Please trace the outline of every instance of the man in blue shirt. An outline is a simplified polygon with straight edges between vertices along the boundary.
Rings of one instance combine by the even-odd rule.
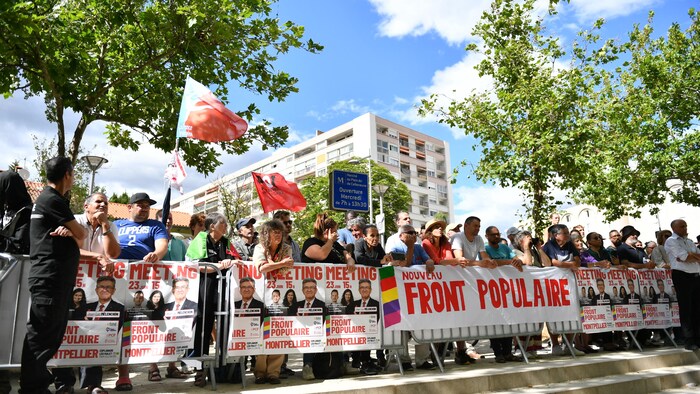
[[[131,196],[129,203],[127,206],[132,219],[124,219],[115,221],[118,231],[118,237],[121,249],[120,259],[141,260],[148,262],[156,262],[162,259],[168,251],[168,235],[165,227],[163,223],[149,218],[150,212],[150,207],[157,202],[151,199],[146,193],[137,193]]]

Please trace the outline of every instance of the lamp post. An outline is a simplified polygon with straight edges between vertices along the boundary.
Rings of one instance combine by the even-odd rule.
[[[379,194],[380,198],[380,214],[382,223],[381,224],[381,245],[385,244],[384,243],[385,223],[385,219],[383,209],[383,197],[386,192],[390,187],[387,185],[378,184],[373,186],[373,190]]]
[[[371,155],[369,156],[363,157],[359,159],[353,159],[348,161],[348,163],[353,164],[359,164],[363,160],[367,159],[368,177],[368,186],[369,192],[368,190],[369,208],[369,222],[372,223],[374,219],[373,215],[372,192],[372,174],[371,159]]]
[[[82,159],[86,162],[92,173],[91,177],[90,190],[90,194],[92,194],[94,189],[94,185],[95,175],[96,171],[104,164],[108,162],[108,159],[98,156],[84,156],[80,159]]]

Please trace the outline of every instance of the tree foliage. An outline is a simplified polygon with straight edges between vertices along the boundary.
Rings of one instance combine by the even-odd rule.
[[[125,191],[120,194],[113,193],[109,198],[109,202],[119,203],[124,204],[128,204],[130,199],[130,198],[129,194]]]
[[[234,182],[227,184],[221,179],[214,183],[218,186],[218,195],[224,211],[223,213],[226,217],[229,223],[229,236],[233,234],[236,222],[242,218],[249,217],[252,211],[251,206],[252,201],[258,200],[257,193],[251,183],[240,187]]]
[[[317,214],[328,211],[341,228],[345,225],[344,219],[345,211],[330,211],[330,186],[329,177],[311,177],[302,181],[300,189],[307,202],[306,209],[295,214],[294,231],[293,237],[301,242],[313,235],[314,222]],[[372,171],[372,185],[380,184],[389,186],[383,197],[383,206],[385,219],[385,234],[390,234],[396,231],[395,222],[391,219],[399,211],[408,209],[412,201],[410,193],[406,185],[397,180],[387,169],[371,161]],[[362,173],[367,173],[367,167],[366,162],[358,158],[352,158],[345,161],[338,161],[328,166],[328,173],[334,170],[341,170]],[[380,213],[380,197],[375,191],[372,195],[373,210],[375,215]],[[368,213],[357,212],[359,215],[368,218]],[[357,165],[349,162],[350,161],[358,161]],[[374,221],[368,219],[368,223]]]
[[[90,181],[92,173],[86,162],[82,160],[78,160],[74,166],[74,183],[67,196],[69,199],[72,212],[81,214],[84,210],[84,203],[86,199],[90,194]],[[33,163],[37,172],[36,181],[46,184],[47,181],[44,163],[57,155],[57,148],[54,140],[41,139],[34,135],[32,136],[36,157]],[[95,185],[95,192],[105,192],[104,187],[100,187],[99,185]],[[85,154],[83,148],[80,148],[78,152],[81,157]]]
[[[599,137],[594,149],[588,149],[590,170],[581,177],[581,185],[576,194],[577,199],[599,207],[610,221],[626,214],[638,216],[646,205],[651,205],[653,214],[669,196],[675,201],[700,206],[700,163],[697,158],[700,147],[700,133],[697,128],[700,111],[700,13],[690,9],[690,25],[684,31],[677,22],[672,24],[665,35],[654,38],[653,11],[649,15],[648,23],[644,26],[635,25],[625,41],[601,40],[596,31],[581,33],[583,44],[576,48],[575,54],[588,86],[587,96],[590,100],[585,109],[585,115],[590,121],[589,126]],[[668,190],[672,183],[680,186]],[[600,20],[595,27],[603,25]]]
[[[483,41],[482,45],[470,44],[466,51],[482,54],[483,60],[475,67],[481,77],[491,77],[493,84],[490,91],[474,92],[463,100],[452,100],[445,106],[441,104],[442,97],[435,95],[422,101],[420,113],[424,115],[431,113],[437,115],[439,122],[464,131],[478,140],[481,157],[474,170],[475,179],[485,182],[494,181],[502,187],[515,186],[522,189],[526,214],[533,222],[538,235],[546,228],[548,215],[559,203],[552,195],[553,190],[571,187],[571,180],[580,169],[579,145],[588,138],[583,128],[576,127],[578,122],[579,84],[582,80],[569,70],[560,66],[565,54],[556,38],[546,35],[542,19],[536,18],[533,12],[534,1],[495,0],[472,32]]]
[[[46,104],[46,117],[57,126],[57,152],[76,161],[86,127],[97,120],[106,122],[108,143],[126,149],[139,150],[139,135],[159,149],[170,152],[175,146],[175,131],[180,102],[186,75],[215,88],[215,93],[226,103],[229,98],[228,82],[233,81],[236,87],[264,96],[269,100],[284,100],[289,94],[297,91],[296,78],[274,67],[278,57],[296,48],[315,53],[323,48],[312,40],[303,41],[304,28],[289,21],[283,22],[273,15],[272,0],[184,0],[152,1],[42,0],[32,1],[10,0],[0,3],[0,92],[7,97],[19,90],[27,97],[43,94]],[[240,140],[216,144],[225,154],[242,154],[255,141],[261,142],[264,148],[278,147],[287,140],[287,126],[272,127],[269,121],[256,119],[256,124]],[[212,144],[183,139],[181,146],[186,164],[207,175],[220,164],[219,157]],[[250,123],[260,112],[256,105],[237,103],[233,109]],[[65,119],[67,111],[73,111],[81,117],[71,134]],[[66,141],[66,136],[72,134],[72,141]]]

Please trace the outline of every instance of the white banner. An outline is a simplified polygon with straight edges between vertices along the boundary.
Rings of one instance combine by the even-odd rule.
[[[412,330],[527,323],[554,321],[575,320],[580,317],[574,277],[572,271],[555,268],[538,268],[524,267],[522,272],[510,266],[504,266],[493,270],[476,267],[459,268],[438,266],[433,273],[427,273],[424,267],[388,267],[380,269],[385,325],[391,330]],[[398,304],[392,304],[393,293],[397,296]],[[393,269],[394,275],[388,274]]]

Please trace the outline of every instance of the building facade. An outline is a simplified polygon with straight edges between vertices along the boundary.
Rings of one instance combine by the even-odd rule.
[[[453,200],[448,174],[450,167],[448,143],[374,115],[367,113],[325,132],[317,131],[316,136],[293,147],[279,150],[269,157],[230,174],[213,183],[208,184],[175,199],[171,208],[190,213],[222,211],[219,186],[240,190],[243,198],[249,199],[253,188],[251,172],[269,173],[278,172],[288,180],[298,183],[309,177],[328,175],[328,166],[334,162],[354,157],[369,158],[390,171],[398,182],[404,182],[411,192],[412,204],[407,208],[417,226],[425,223],[440,212],[444,213],[450,221],[453,215]],[[259,218],[264,214],[258,200],[252,202],[252,216]]]

